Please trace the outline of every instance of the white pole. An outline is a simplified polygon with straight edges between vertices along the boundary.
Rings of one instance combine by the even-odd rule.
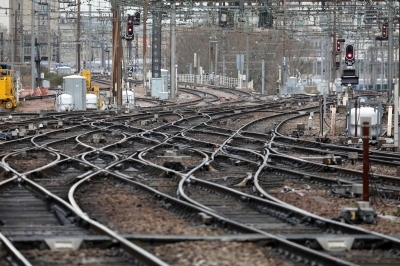
[[[392,111],[393,107],[391,106],[389,106],[388,109],[388,121],[387,132],[387,136],[392,136]]]
[[[331,135],[333,136],[335,135],[336,121],[336,107],[332,107],[331,110]]]

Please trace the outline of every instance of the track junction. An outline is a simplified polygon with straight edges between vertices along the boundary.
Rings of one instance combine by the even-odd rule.
[[[316,96],[305,95],[273,100],[264,96],[219,87],[195,88],[179,88],[182,94],[191,95],[192,100],[177,103],[143,97],[137,99],[150,105],[125,112],[120,110],[60,113],[49,112],[12,114],[2,114],[1,131],[14,132],[11,140],[4,140],[0,145],[1,162],[0,187],[0,265],[34,265],[63,263],[73,265],[82,264],[82,252],[95,265],[193,265],[201,260],[214,262],[223,261],[229,265],[245,265],[254,261],[263,265],[384,265],[397,265],[400,251],[400,239],[395,235],[318,215],[279,199],[276,192],[291,182],[305,186],[310,190],[331,190],[361,182],[362,172],[339,165],[329,165],[305,159],[303,157],[329,154],[344,158],[349,151],[356,152],[362,162],[362,149],[343,145],[305,140],[291,136],[283,128],[285,123],[295,129],[294,120],[318,111],[319,102]],[[391,169],[388,174],[373,174],[376,194],[394,202],[399,201],[399,179]],[[400,162],[400,154],[371,150],[371,162],[378,167],[397,168]],[[196,248],[197,258],[187,251]]]

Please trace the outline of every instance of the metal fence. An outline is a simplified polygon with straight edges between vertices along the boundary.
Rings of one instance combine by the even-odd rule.
[[[183,82],[200,84],[211,85],[219,85],[229,87],[238,87],[239,82],[239,78],[231,78],[224,76],[219,76],[215,77],[212,75],[204,75],[184,74],[178,74],[177,79],[178,77],[178,82]],[[243,83],[243,87],[247,87],[244,81]]]

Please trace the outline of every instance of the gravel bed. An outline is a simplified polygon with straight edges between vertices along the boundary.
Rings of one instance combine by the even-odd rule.
[[[221,118],[208,124],[218,126],[220,126],[224,128],[227,128],[231,130],[237,130],[244,125],[256,120],[274,115],[279,114],[275,112],[252,112],[248,113],[249,112],[240,115],[232,116],[225,118]]]
[[[8,263],[6,259],[7,253],[6,251],[1,248],[0,249],[0,266],[10,266],[10,264]]]
[[[244,193],[250,194],[254,194],[252,182],[249,182],[247,178],[248,174],[244,172],[240,173],[236,172],[233,173],[209,172],[202,171],[202,172],[199,171],[193,175],[199,179],[205,180],[224,186],[231,188]]]
[[[181,160],[181,164],[186,168],[190,168],[195,167],[200,164],[203,160],[203,157],[197,156],[193,156],[190,158],[184,158]],[[154,158],[148,160],[160,166],[162,166],[166,163],[171,161],[171,159],[159,158]]]
[[[177,95],[175,102],[182,103],[193,101],[200,99],[200,96],[193,94],[180,91],[179,90],[179,95]]]
[[[234,146],[242,148],[251,149],[255,150],[260,151],[264,149],[267,143],[264,141],[257,140],[248,138],[235,137],[231,139],[231,140],[229,143],[230,146]]]
[[[282,115],[275,117],[268,118],[268,117],[245,127],[244,129],[243,127],[243,131],[248,131],[263,134],[269,133],[276,128],[276,124],[277,126],[279,121],[280,122],[294,116],[296,116],[299,114],[282,114]]]
[[[224,182],[230,179],[235,178],[244,178],[248,175],[245,173],[236,173],[229,172],[231,173],[221,172],[216,172],[202,171],[198,171],[193,175],[197,178],[204,180],[212,181],[220,183],[220,182]]]
[[[129,259],[125,254],[125,258],[118,249],[102,249],[95,248],[91,249],[67,250],[60,251],[44,250],[32,249],[34,250],[21,250],[21,252],[28,260],[31,264],[36,266],[65,265],[86,265],[95,266],[102,265],[106,266],[113,265],[135,265],[133,259]]]
[[[199,242],[184,242],[172,244],[168,244],[149,249],[148,250],[161,259],[171,265],[178,266],[196,265],[207,266],[234,266],[265,265],[284,266],[295,265],[295,264],[279,257],[279,255],[267,247],[263,247],[253,243],[236,242],[206,241],[201,241]]]
[[[150,118],[140,119],[133,121],[135,122],[128,123],[128,125],[133,126],[139,128],[146,129],[150,129],[159,127],[164,125],[168,123],[171,123],[177,121],[181,119],[181,116],[176,114],[172,114],[170,115],[159,115],[159,116],[156,120],[154,117]],[[146,125],[141,125],[142,121],[149,121],[147,122],[148,124]]]
[[[205,116],[205,117],[197,115],[194,116],[186,118],[185,119],[174,124],[174,125],[186,128],[191,128],[199,125],[205,122],[208,122],[209,120],[209,118]]]
[[[237,100],[238,96],[233,93],[228,93],[228,92],[215,89],[211,88],[201,87],[195,87],[197,90],[205,93],[214,95],[220,97],[231,98],[229,99],[234,101]],[[223,102],[221,99],[217,102]]]
[[[104,149],[106,151],[127,156],[130,156],[136,152],[142,149],[150,147],[156,145],[156,143],[143,138],[138,137],[134,137],[134,138],[129,139],[121,143],[118,143],[114,145],[108,147]]]
[[[289,136],[294,132],[292,131],[297,131],[297,124],[301,123],[305,125],[306,130],[307,130],[308,124],[309,116],[305,115],[307,116],[302,116],[297,118],[288,120],[282,124],[280,128],[279,129],[279,133],[283,134],[284,135]],[[320,124],[319,113],[314,113],[312,126],[311,130],[308,130],[310,132],[309,136],[302,136],[298,139],[304,140],[313,141],[315,141],[315,138],[319,136],[320,132]],[[337,113],[337,123],[336,127],[340,127],[342,120],[338,117],[340,117]],[[324,129],[325,131],[328,127],[326,123],[324,123]],[[327,119],[327,124],[328,122],[330,127],[330,121],[331,120]],[[345,120],[342,126],[344,127],[345,125]]]
[[[200,164],[202,163],[204,157],[199,156],[195,154],[191,153],[187,155],[184,153],[182,152],[178,155],[181,156],[190,156],[190,158],[182,158],[181,161],[182,166],[183,166],[186,168],[190,168],[195,167]],[[143,158],[146,159],[160,166],[165,166],[163,165],[167,162],[173,161],[173,159],[165,158],[160,158],[154,157],[148,158],[147,156]],[[150,155],[149,153],[146,155]]]
[[[332,256],[339,257],[345,260],[350,261],[358,265],[367,265],[365,266],[375,265],[379,266],[384,265],[396,265],[398,258],[392,251],[386,252],[379,250],[372,250],[368,253],[364,251],[356,250],[345,251],[337,252],[326,252],[327,254]]]
[[[397,176],[398,178],[397,171],[397,167],[395,166],[391,166],[378,164],[376,163],[370,162],[370,173],[373,174],[379,174],[391,176]],[[342,158],[342,162],[341,165],[337,165],[336,167],[338,167],[352,170],[363,171],[363,161],[361,160],[355,160],[353,165],[351,161],[346,158]],[[297,152],[292,150],[290,151],[285,151],[283,152],[280,150],[283,154],[288,155],[294,157],[322,157],[326,155],[324,154],[314,154]],[[323,163],[322,158],[319,160],[310,160],[308,161],[319,163]]]
[[[197,222],[182,218],[172,212],[167,210],[169,206],[161,201],[159,201],[147,194],[145,194],[131,187],[126,186],[113,182],[105,182],[106,183],[97,183],[93,184],[86,190],[79,193],[77,202],[84,212],[88,213],[90,217],[100,222],[118,233],[134,234],[193,235],[224,235],[227,233],[221,229],[211,228]]]
[[[16,141],[0,141],[0,143],[3,145],[0,145],[0,153],[4,154],[12,151],[16,151],[20,149],[33,148],[34,146],[31,142],[31,138],[27,138],[29,139],[25,139]]]
[[[152,102],[136,99],[135,100],[135,105],[139,106],[140,107],[152,107],[157,106],[160,104],[156,102]]]
[[[97,133],[92,133],[83,135],[79,137],[78,136],[78,140],[92,147],[99,148],[110,145],[119,141],[123,139],[124,137],[121,133],[107,132],[95,132]],[[97,143],[93,142],[93,136],[97,134],[101,136],[99,143]]]
[[[84,128],[79,127],[75,128],[69,128],[59,131],[52,133],[47,134],[48,137],[51,138],[63,139],[82,134],[90,130],[89,128]]]
[[[398,176],[397,174],[397,170],[395,166],[382,165],[378,165],[370,162],[370,174],[379,174],[393,176]],[[342,167],[348,169],[363,171],[363,162],[360,160],[354,162],[354,166],[351,162],[345,162],[338,166],[338,167]]]
[[[229,136],[218,135],[210,133],[204,133],[189,131],[188,131],[184,133],[185,137],[187,137],[195,139],[201,141],[219,144],[221,144],[226,141],[229,137]]]
[[[74,140],[76,139],[70,139],[70,140],[48,144],[47,147],[55,150],[55,151],[72,157],[73,156],[86,152],[90,151],[92,149],[91,148],[84,146],[79,143]]]
[[[10,167],[17,171],[17,172],[22,173],[44,166],[54,161],[57,158],[51,158],[52,154],[50,154],[46,151],[42,150],[36,151],[28,150],[30,151],[24,151],[16,154],[6,159],[6,163],[8,163]]]
[[[283,187],[270,190],[269,193],[273,196],[287,203],[323,217],[331,219],[332,218],[336,218],[340,216],[343,208],[348,207],[354,207],[357,201],[362,201],[362,198],[342,198],[337,196],[331,195],[329,190],[323,189],[316,189],[314,188],[308,191],[304,190],[304,185],[294,184],[289,182],[285,185],[295,189],[296,192],[282,193]],[[384,234],[392,235],[397,234],[400,230],[400,218],[391,217],[395,216],[397,207],[389,200],[383,200],[384,203],[390,206],[385,206],[381,201],[370,198],[370,200],[376,213],[380,215],[377,218],[377,224],[362,224],[358,226]]]
[[[41,170],[39,175],[35,173],[32,173],[32,180],[38,183],[42,186],[50,190],[52,186],[55,190],[60,186],[72,186],[78,176],[84,173],[84,170],[79,170],[68,164],[62,164],[60,165],[56,165],[50,168]]]
[[[177,114],[178,113],[182,116],[184,117],[182,118],[189,118],[195,116],[199,115],[198,114],[196,111],[190,110],[177,110]]]

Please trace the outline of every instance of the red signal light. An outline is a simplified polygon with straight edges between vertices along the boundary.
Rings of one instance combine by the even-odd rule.
[[[353,60],[354,58],[354,49],[352,45],[348,45],[347,47],[346,45],[346,54],[345,56],[347,60]]]
[[[127,21],[127,31],[126,35],[130,40],[132,39],[134,35],[133,22],[133,16],[129,15]]]

